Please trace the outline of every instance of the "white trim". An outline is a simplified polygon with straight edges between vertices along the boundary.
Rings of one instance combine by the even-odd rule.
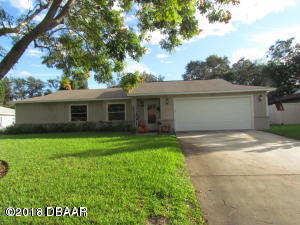
[[[23,100],[24,101],[19,101],[13,102],[17,104],[28,103],[48,103],[65,102],[77,102],[94,101],[103,101],[120,100],[127,100],[131,98],[126,97],[128,98],[115,98],[99,99],[74,99],[58,100],[49,100],[33,101],[29,101]]]
[[[255,129],[255,117],[254,119],[255,115],[255,108],[254,110],[255,106],[254,107],[255,102],[254,104],[255,98],[254,100],[254,95],[250,95],[251,97],[250,96],[251,102],[251,110],[252,108],[251,113],[252,127],[252,129]]]
[[[89,105],[87,104],[69,104],[69,122],[76,122],[74,123],[79,122],[88,122],[89,120]],[[71,106],[86,106],[87,108],[87,120],[85,121],[72,121],[71,114]]]
[[[0,113],[0,117],[1,115],[6,116],[15,116],[15,114],[5,113]]]
[[[214,94],[231,93],[240,93],[247,92],[245,93],[252,92],[257,92],[272,91],[277,90],[274,88],[265,88],[263,89],[242,90],[238,90],[222,91],[215,91],[197,92],[174,92],[158,93],[154,93],[136,94],[128,94],[129,97],[134,96],[148,96],[165,95],[182,95],[199,94]]]
[[[217,96],[199,97],[182,97],[174,98],[173,101],[173,112],[174,124],[175,132],[177,129],[177,124],[175,118],[176,120],[175,113],[175,105],[176,100],[183,101],[181,100],[196,99],[212,99],[229,98],[236,98],[247,97],[250,99],[251,115],[251,129],[254,129],[255,126],[254,121],[255,123],[254,116],[255,115],[254,108],[254,95],[236,95],[232,96]]]
[[[124,102],[107,102],[106,105],[106,121],[112,121],[110,122],[119,121],[127,121],[126,105],[126,103]],[[109,120],[108,107],[108,105],[113,105],[115,104],[123,104],[124,106],[124,114],[125,112],[124,120]]]

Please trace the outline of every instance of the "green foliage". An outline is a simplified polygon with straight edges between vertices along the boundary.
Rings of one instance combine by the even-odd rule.
[[[268,54],[267,54],[271,61],[276,62],[274,63],[286,62],[294,50],[293,45],[294,39],[296,38],[290,38],[286,40],[277,40],[274,45],[272,45],[269,47]]]
[[[71,90],[72,88],[71,81],[69,77],[63,76],[61,79],[60,86],[60,90]]]
[[[12,99],[18,100],[19,99],[25,99],[27,95],[27,89],[26,85],[27,85],[26,79],[22,78],[13,78],[11,79],[12,95]]]
[[[227,57],[221,57],[214,55],[210,55],[212,56],[207,57],[205,61],[193,61],[189,62],[186,66],[186,70],[185,74],[182,75],[184,80],[203,80],[219,78],[224,78],[225,75],[230,72],[230,70],[229,61]]]
[[[39,79],[35,78],[31,76],[27,78],[13,78],[10,80],[11,94],[10,98],[16,100],[32,97],[42,96],[44,93],[44,88],[46,87],[46,83]]]
[[[2,210],[8,207],[35,207],[58,206],[67,207],[81,206],[88,207],[88,217],[50,217],[40,216],[9,217],[1,215],[1,223],[6,225],[25,224],[45,224],[49,225],[66,224],[117,224],[153,224],[153,219],[158,218],[166,224],[191,225],[200,225],[205,223],[201,213],[194,189],[187,172],[184,158],[176,137],[169,135],[134,135],[121,133],[87,132],[68,133],[63,132],[59,133],[14,135],[0,135],[0,152],[1,158],[9,163],[11,169],[5,177],[1,179],[1,197],[0,206]]]
[[[228,80],[230,81],[237,84],[244,85],[250,85],[259,86],[266,85],[267,81],[267,76],[264,76],[263,70],[265,66],[257,63],[254,63],[250,60],[243,58],[233,64],[231,69],[232,73],[232,80]]]
[[[279,97],[292,94],[299,88],[300,78],[300,44],[294,44],[294,37],[286,40],[279,40],[273,45],[269,49],[268,55],[270,59],[264,69],[264,73],[272,79],[272,85],[278,89],[272,93]]]
[[[134,72],[136,73],[128,73],[122,76],[120,82],[120,86],[125,92],[129,93],[132,89],[137,87],[139,83],[143,82],[143,80],[141,76],[140,76],[138,72]]]
[[[143,81],[144,82],[160,82],[164,81],[164,76],[160,75],[157,76],[153,74],[149,73],[145,71],[141,73],[139,74],[141,75],[139,75]]]
[[[26,82],[26,86],[27,90],[26,89],[27,95],[26,97],[33,97],[42,96],[43,94],[43,90],[45,87],[45,82],[42,81],[42,80],[34,78],[34,77],[31,76],[27,78]]]
[[[291,66],[287,64],[283,63],[278,63],[270,62],[264,67],[263,72],[263,74],[268,77],[270,77],[272,82],[272,86],[277,88],[275,92],[270,93],[280,97],[292,94],[297,90],[297,81],[296,77],[295,77]]]
[[[5,105],[6,107],[11,99],[12,101],[11,94],[12,93],[11,86],[11,81],[7,78],[2,78],[4,79],[0,80],[0,105]]]
[[[210,56],[204,61],[191,61],[186,66],[186,71],[182,76],[184,80],[201,80],[219,78],[224,79],[235,84],[243,85],[266,86],[276,87],[278,89],[271,94],[279,97],[292,94],[299,88],[300,80],[300,44],[294,44],[294,37],[286,40],[278,40],[274,45],[270,46],[268,53],[269,61],[266,63],[253,62],[248,59],[242,58],[231,66],[229,64],[227,57],[219,57],[214,55]]]
[[[24,99],[27,98],[40,96],[52,93],[52,91],[57,90],[59,86],[60,81],[56,79],[51,79],[46,82],[42,81],[31,76],[27,78],[5,78],[0,81],[0,86],[4,84],[5,90],[4,105],[7,105],[9,101],[16,100]],[[2,96],[1,93],[0,96]]]
[[[115,1],[99,1],[83,0],[79,1],[67,0],[62,2],[56,7],[52,7],[58,1],[34,1],[32,9],[17,19],[9,17],[8,13],[1,8],[0,17],[4,22],[0,24],[0,35],[10,35],[14,40],[14,44],[22,42],[22,45],[29,45],[28,41],[24,42],[23,37],[33,40],[35,47],[44,49],[46,53],[42,60],[48,67],[54,67],[62,70],[64,75],[71,77],[75,71],[94,72],[97,82],[111,82],[113,72],[120,73],[124,68],[124,62],[127,56],[138,61],[145,52],[142,42],[148,39],[153,31],[158,31],[162,33],[164,38],[159,42],[162,48],[171,51],[185,40],[197,35],[201,30],[197,19],[199,14],[206,16],[210,22],[228,22],[232,16],[227,10],[229,6],[238,4],[237,0],[198,1],[194,0],[178,1],[165,1],[147,0],[137,1],[133,0]],[[55,18],[48,17],[37,25],[35,18],[41,12],[46,13],[54,9]],[[131,27],[125,22],[128,15],[136,17],[136,24]],[[14,50],[11,61],[23,53]],[[36,31],[39,35],[29,35],[31,31]],[[71,7],[67,10],[63,10],[67,5]]]
[[[58,90],[60,87],[60,78],[59,77],[52,79],[48,79],[47,82],[48,87],[51,89]]]
[[[16,124],[8,127],[2,132],[5,134],[18,134],[39,133],[43,133],[64,132],[70,132],[93,131],[112,131],[127,132],[131,131],[131,123],[129,122],[115,122],[117,123],[109,122],[104,122],[100,121],[102,122],[93,122],[71,123],[65,123],[31,124]]]

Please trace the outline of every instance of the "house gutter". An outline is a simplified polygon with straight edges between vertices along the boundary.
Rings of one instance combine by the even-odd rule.
[[[260,89],[244,90],[240,90],[222,91],[215,91],[197,92],[182,92],[180,93],[176,92],[154,93],[136,94],[129,94],[127,95],[131,97],[136,96],[148,96],[165,95],[182,95],[199,94],[214,94],[231,93],[241,93],[258,92],[262,92],[266,91],[268,92],[276,90],[276,88],[266,88],[264,89]]]
[[[103,101],[108,100],[106,101],[115,100],[127,100],[131,98],[126,97],[128,98],[113,98],[97,99],[70,99],[54,100],[45,100],[37,101],[39,100],[35,101],[27,101],[25,100],[19,101],[13,102],[17,104],[28,103],[49,103],[66,102],[74,102],[91,101]]]

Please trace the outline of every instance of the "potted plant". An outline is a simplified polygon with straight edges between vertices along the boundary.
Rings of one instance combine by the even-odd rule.
[[[162,132],[167,133],[169,133],[170,129],[170,126],[169,125],[166,125],[162,126]]]

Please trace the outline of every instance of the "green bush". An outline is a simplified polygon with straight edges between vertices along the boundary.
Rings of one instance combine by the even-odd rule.
[[[0,134],[2,133],[5,134],[19,134],[36,133],[40,133],[63,132],[71,132],[94,131],[108,131],[129,132],[133,129],[130,122],[120,122],[116,123],[112,122],[105,122],[101,121],[99,122],[84,122],[74,123],[70,122],[68,123],[58,123],[36,124],[16,124],[12,126],[7,127],[6,129],[2,130]]]

